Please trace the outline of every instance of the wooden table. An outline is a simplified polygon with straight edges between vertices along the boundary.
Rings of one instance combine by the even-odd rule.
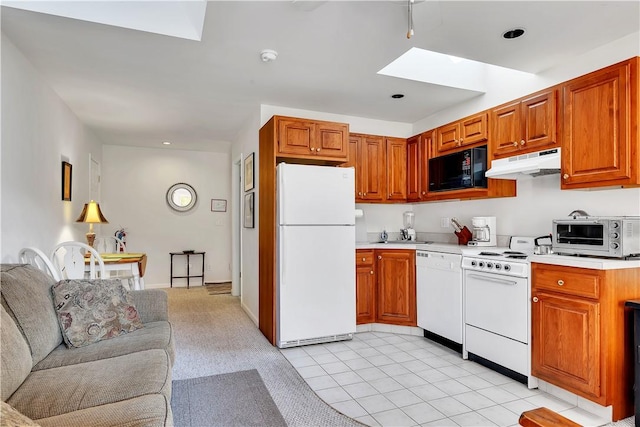
[[[129,272],[132,274],[134,281],[134,290],[139,290],[144,289],[144,282],[143,278],[146,266],[147,258],[146,253],[103,253],[99,255],[102,257],[106,271],[124,271]],[[85,271],[88,271],[89,265],[85,263]]]

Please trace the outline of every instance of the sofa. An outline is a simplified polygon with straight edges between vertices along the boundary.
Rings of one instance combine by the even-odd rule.
[[[128,295],[135,306],[142,324],[139,329],[80,347],[66,347],[51,288],[56,284],[54,279],[30,265],[2,264],[0,268],[1,313],[0,326],[1,335],[0,350],[1,361],[0,384],[4,420],[18,414],[29,418],[17,424],[25,425],[30,420],[41,426],[172,426],[173,422],[170,405],[171,395],[171,371],[175,355],[172,327],[168,320],[167,295],[163,290],[128,291]]]

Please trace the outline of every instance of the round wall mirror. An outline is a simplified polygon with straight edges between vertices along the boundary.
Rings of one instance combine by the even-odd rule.
[[[173,209],[177,211],[183,212],[191,210],[195,206],[197,199],[197,194],[193,187],[185,183],[178,183],[171,186],[167,192],[166,198],[169,206]]]

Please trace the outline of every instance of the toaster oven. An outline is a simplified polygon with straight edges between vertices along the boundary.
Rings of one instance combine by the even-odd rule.
[[[553,244],[553,251],[560,254],[594,256],[618,258],[640,257],[640,217],[578,217],[573,218],[554,220],[552,224]]]

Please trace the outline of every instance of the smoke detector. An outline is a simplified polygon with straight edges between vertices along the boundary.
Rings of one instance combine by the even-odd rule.
[[[262,61],[265,62],[271,62],[276,60],[278,55],[278,54],[275,50],[269,49],[265,49],[261,51],[260,56]]]

